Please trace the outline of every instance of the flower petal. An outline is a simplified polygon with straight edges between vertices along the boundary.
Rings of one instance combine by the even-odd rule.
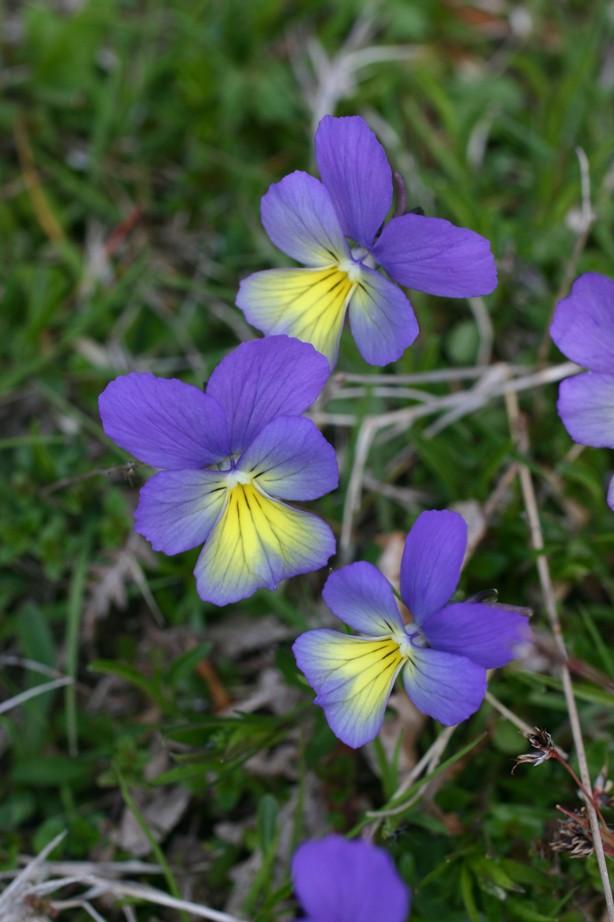
[[[371,250],[376,259],[396,282],[413,289],[441,296],[452,297],[470,297],[489,294],[497,287],[496,265],[487,239],[471,230],[458,227],[443,219],[411,214],[406,214],[392,219],[384,228],[376,244]]]
[[[175,379],[162,379],[148,373],[134,373],[111,380],[99,398],[99,410],[106,435],[141,461],[154,467],[170,469],[201,468],[221,460],[228,452],[228,425],[222,408],[211,396],[207,396],[197,388]]]
[[[467,543],[467,525],[460,514],[448,510],[434,511],[422,512],[408,534],[402,556],[400,585],[402,598],[412,613],[417,624],[422,625],[426,618],[443,607],[449,600],[456,589]]]
[[[504,665],[514,658],[519,646],[530,639],[531,631],[527,618],[519,612],[484,604],[466,602],[462,603],[452,603],[429,617],[422,623],[422,628],[430,645],[434,648],[465,657],[486,668],[494,668]]]
[[[292,646],[298,665],[317,694],[315,703],[321,706],[331,729],[338,738],[352,748],[356,748],[373,739],[381,728],[387,703],[396,677],[403,661],[398,645],[392,639],[372,640],[350,636],[325,629],[316,629],[299,636]]]
[[[333,613],[345,623],[356,630],[369,636],[391,635],[398,631],[404,632],[404,626],[391,585],[379,570],[369,562],[357,562],[344,567],[330,575],[326,582],[322,593],[324,600]]]
[[[242,452],[261,429],[274,418],[281,415],[300,415],[312,404],[322,389],[330,373],[328,363],[309,345],[285,336],[278,336],[244,343],[221,361],[210,377],[206,393],[216,399],[225,411],[229,422],[231,452]]]
[[[244,312],[247,319],[251,324],[268,335],[284,333],[311,344],[328,359],[331,369],[336,363],[342,327],[345,313],[354,285],[349,279],[346,273],[336,268],[322,270],[308,269],[274,269],[256,273],[241,281],[236,303]]]
[[[237,463],[237,469],[244,471],[257,480],[258,487],[267,494],[275,498],[289,500],[313,500],[338,487],[338,467],[335,451],[318,430],[312,421],[305,418],[283,416],[271,421],[257,436]]]
[[[433,649],[414,647],[410,659],[402,670],[403,682],[409,698],[418,710],[438,720],[444,725],[454,725],[466,719],[478,710],[484,697],[487,685],[485,669],[464,657]]]
[[[361,840],[349,841],[337,835],[330,835],[323,839],[305,843],[298,848],[292,860],[291,875],[295,892],[301,905],[313,920],[325,920],[329,922],[369,922],[379,919],[389,922],[406,922],[410,906],[410,891],[400,877],[389,854],[383,849]]]
[[[291,576],[316,570],[323,566],[335,551],[335,540],[328,526],[317,517],[297,510],[262,495],[253,484],[239,484],[230,491],[227,507],[202,551],[195,568],[198,593],[203,600],[222,605],[248,597],[259,588],[275,589],[278,582]]]
[[[367,362],[380,366],[398,360],[407,347],[412,344],[419,332],[417,321],[409,300],[400,289],[377,272],[363,266],[358,284],[350,298],[349,307],[349,317],[351,329],[361,354]]]
[[[155,550],[171,555],[185,551],[204,543],[222,512],[229,494],[220,471],[184,470],[180,471],[162,471],[151,478],[141,489],[139,503],[135,515],[135,529],[150,541]]]
[[[562,381],[559,390],[559,397],[557,405],[558,412],[570,436],[577,442],[594,447],[605,447],[614,448],[614,375],[607,375],[588,372]]]
[[[261,207],[262,222],[270,239],[283,252],[307,266],[315,268],[321,268],[334,265],[351,255],[329,194],[321,182],[305,172],[296,171],[270,187],[262,200]]]
[[[362,246],[369,248],[392,203],[392,173],[382,146],[365,121],[359,116],[338,118],[326,116],[320,121],[315,138],[315,154],[321,178],[331,198],[345,234]]]
[[[569,296],[558,302],[550,329],[550,335],[562,353],[575,362],[588,368],[592,371],[607,374],[614,374],[614,281],[598,273],[586,273],[578,278],[573,285]]]

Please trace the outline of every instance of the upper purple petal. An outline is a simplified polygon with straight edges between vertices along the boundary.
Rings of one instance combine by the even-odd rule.
[[[198,469],[217,462],[227,455],[229,450],[227,420],[220,404],[197,388],[175,379],[162,379],[148,373],[133,373],[110,382],[99,397],[99,409],[105,434],[141,461],[154,467],[166,469]]]
[[[555,311],[550,329],[551,337],[563,354],[573,361],[595,372],[614,374],[614,281],[600,274],[594,273],[585,273],[574,282],[570,295],[559,302]]]
[[[407,214],[394,218],[385,226],[377,242],[371,251],[376,259],[396,282],[413,289],[436,295],[450,297],[470,297],[489,294],[497,287],[496,265],[487,239],[471,230],[458,227],[443,219],[411,214]]]
[[[410,699],[419,711],[433,717],[446,725],[453,725],[465,720],[479,708],[486,692],[486,673],[484,668],[464,657],[433,649],[415,647],[412,651],[411,659],[402,669],[402,677],[405,688]]]
[[[319,124],[315,138],[316,159],[322,180],[332,199],[344,233],[361,246],[369,248],[392,203],[392,173],[382,146],[365,121],[359,116],[337,118],[326,115]]]
[[[217,471],[184,470],[180,471],[165,470],[155,475],[141,488],[139,503],[135,515],[135,527],[137,532],[145,536],[156,550],[172,555],[191,549],[205,542],[223,510],[227,500],[228,493],[224,483],[224,475]]]
[[[377,272],[362,266],[360,280],[349,302],[349,316],[350,326],[360,352],[364,359],[369,363],[380,366],[399,359],[407,347],[412,344],[418,334],[418,324],[410,302],[400,289]]]
[[[443,608],[456,590],[467,542],[467,527],[463,517],[453,511],[443,510],[439,511],[425,511],[418,518],[407,536],[401,563],[401,577],[400,581],[401,595],[417,623],[421,626],[427,617]]]
[[[315,499],[336,488],[338,484],[338,467],[335,451],[318,430],[311,420],[301,417],[284,417],[271,421],[255,438],[237,463],[237,468],[252,475],[260,488],[272,497],[288,500],[310,500]]]
[[[478,603],[461,602],[451,604],[430,616],[422,623],[422,628],[430,645],[434,648],[463,656],[486,668],[495,668],[506,664],[516,655],[519,646],[530,639],[531,633],[527,618],[518,612]]]
[[[319,841],[308,842],[299,847],[293,858],[291,873],[295,892],[302,906],[314,922],[406,922],[410,906],[410,891],[398,874],[391,857],[385,850],[360,840],[348,841],[337,835],[331,835]]]
[[[305,172],[296,171],[270,187],[261,202],[261,215],[263,224],[272,242],[281,250],[304,265],[315,268],[329,266],[349,257],[349,249],[329,194],[321,182]]]
[[[560,416],[568,432],[575,441],[589,446],[614,448],[614,375],[607,375],[588,372],[562,381],[560,386],[557,407]]]
[[[284,336],[272,336],[243,344],[222,360],[212,374],[207,387],[207,394],[216,399],[226,412],[230,430],[230,451],[243,452],[263,426],[279,415],[300,415],[312,404],[322,389],[330,373],[328,361],[309,344]]]
[[[367,562],[357,562],[344,567],[330,575],[326,582],[322,592],[324,600],[333,613],[347,625],[368,636],[390,635],[399,630],[404,632],[404,626],[392,588],[389,582],[375,566]]]

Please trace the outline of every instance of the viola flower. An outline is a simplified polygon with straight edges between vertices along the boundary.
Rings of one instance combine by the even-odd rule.
[[[614,281],[598,273],[585,273],[574,282],[570,295],[558,302],[550,329],[551,337],[562,353],[571,360],[587,368],[589,372],[561,381],[557,409],[567,431],[576,442],[590,446],[614,448]],[[608,505],[614,510],[614,476],[610,481],[607,497]]]
[[[327,629],[311,630],[300,636],[292,647],[299,667],[317,694],[315,703],[321,706],[334,735],[354,749],[373,739],[381,728],[388,699],[399,672],[410,701],[420,711],[449,726],[465,720],[479,708],[486,690],[486,669],[504,665],[513,658],[515,649],[530,636],[527,619],[517,611],[473,602],[448,602],[457,586],[467,542],[467,527],[461,515],[446,510],[422,512],[407,536],[401,563],[400,595],[414,619],[404,625],[391,584],[371,563],[353,563],[330,575],[323,590],[324,600],[336,616],[363,636],[351,636]]]
[[[321,840],[304,843],[298,848],[293,858],[291,872],[295,893],[308,918],[305,922],[396,922],[406,922],[410,906],[410,890],[400,877],[388,852],[381,848],[360,840],[349,841],[337,835],[330,835]]]
[[[346,311],[360,353],[370,364],[383,365],[397,360],[418,335],[418,326],[411,304],[398,285],[441,296],[466,297],[489,294],[497,285],[496,269],[488,240],[471,230],[460,228],[443,219],[414,214],[395,216],[381,229],[393,199],[392,172],[381,144],[364,120],[358,116],[339,118],[324,116],[315,136],[315,152],[321,180],[298,170],[270,187],[261,202],[261,220],[273,244],[307,268],[274,269],[255,273],[242,281],[236,302],[250,323],[267,334],[285,333],[311,343],[335,365]],[[378,264],[392,281],[375,269]]]
[[[320,568],[335,551],[335,540],[329,527],[315,516],[286,505],[285,500],[313,500],[338,486],[336,454],[311,421],[300,416],[319,394],[329,375],[328,363],[312,346],[281,336],[242,344],[219,364],[211,376],[205,392],[180,381],[135,373],[113,380],[100,396],[99,405],[105,434],[145,464],[162,469],[142,487],[136,515],[136,530],[150,541],[154,549],[173,555],[205,543],[194,570],[201,599],[221,605],[243,599],[262,586],[274,589],[280,580]]]

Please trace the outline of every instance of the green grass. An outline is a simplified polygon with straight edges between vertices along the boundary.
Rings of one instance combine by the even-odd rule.
[[[306,838],[365,825],[367,811],[380,809],[440,730],[427,720],[395,750],[351,751],[334,739],[294,664],[290,644],[300,630],[320,622],[323,573],[308,575],[222,611],[199,600],[191,573],[195,552],[167,559],[133,538],[132,515],[146,470],[124,468],[127,457],[103,436],[96,398],[111,378],[128,370],[148,370],[202,385],[222,356],[253,333],[233,304],[240,279],[256,269],[289,264],[264,235],[257,210],[268,185],[295,169],[313,170],[312,112],[306,91],[319,80],[305,43],[315,40],[329,60],[340,55],[363,6],[355,1],[97,0],[69,5],[42,1],[0,5],[2,19],[1,180],[0,446],[1,692],[5,700],[50,679],[28,667],[30,660],[76,682],[0,714],[0,866],[9,869],[67,829],[55,854],[75,860],[131,859],[118,830],[127,809],[146,827],[154,790],[186,787],[190,807],[166,827],[156,848],[165,872],[150,880],[161,889],[261,922],[295,918],[287,874],[291,849]],[[392,0],[375,12],[366,47],[408,46],[405,59],[367,64],[336,104],[335,115],[362,113],[380,135],[396,168],[405,174],[411,204],[489,236],[499,264],[500,286],[485,302],[494,335],[492,361],[535,367],[576,246],[575,216],[582,203],[578,146],[588,157],[595,222],[573,271],[614,272],[612,18],[607,2],[509,5],[489,14],[485,6]],[[575,861],[549,850],[559,803],[578,806],[572,783],[556,763],[509,772],[525,741],[486,703],[476,716],[456,730],[443,757],[451,761],[427,796],[383,823],[377,834],[414,890],[412,920],[578,920],[600,917],[600,885],[594,859]],[[576,663],[580,714],[593,777],[612,754],[612,514],[604,501],[612,455],[591,448],[576,454],[556,414],[556,385],[520,393],[544,532],[568,647]],[[376,561],[394,532],[405,533],[420,510],[473,500],[481,510],[516,457],[502,400],[498,398],[431,435],[431,416],[371,450],[367,472],[389,490],[365,487],[354,523],[355,558]],[[495,585],[503,601],[534,607],[539,636],[548,635],[519,487],[515,479],[501,496],[460,582],[467,595]],[[414,295],[422,335],[391,371],[407,374],[474,364],[480,339],[468,303]],[[524,672],[511,668],[493,674],[490,691],[527,723],[547,727],[561,747],[571,750],[568,716],[547,653]],[[326,409],[356,416],[357,425],[324,430],[339,452],[342,488],[314,505],[339,534],[360,420],[404,405],[369,388],[362,397],[337,397]],[[371,375],[346,335],[338,368]],[[126,918],[119,905],[99,909],[110,921]],[[423,385],[435,395],[450,393],[450,384]],[[136,919],[152,919],[150,906],[137,904]],[[219,709],[226,700],[241,712],[230,718]],[[90,918],[76,907],[65,918]],[[179,918],[161,907],[157,918]]]

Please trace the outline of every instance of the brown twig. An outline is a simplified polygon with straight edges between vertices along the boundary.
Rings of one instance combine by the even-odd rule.
[[[583,786],[587,791],[592,789],[580,723],[569,670],[567,664],[567,654],[548,562],[545,550],[536,496],[530,470],[526,464],[519,464],[519,475],[522,494],[528,522],[532,547],[537,553],[537,567],[545,608],[552,633],[561,657],[559,669]],[[614,922],[614,900],[606,863],[599,821],[591,800],[587,800],[587,808],[596,855],[607,907],[609,922]],[[506,404],[511,432],[521,453],[526,453],[528,449],[528,435],[519,411],[516,393],[509,391],[506,395]]]

